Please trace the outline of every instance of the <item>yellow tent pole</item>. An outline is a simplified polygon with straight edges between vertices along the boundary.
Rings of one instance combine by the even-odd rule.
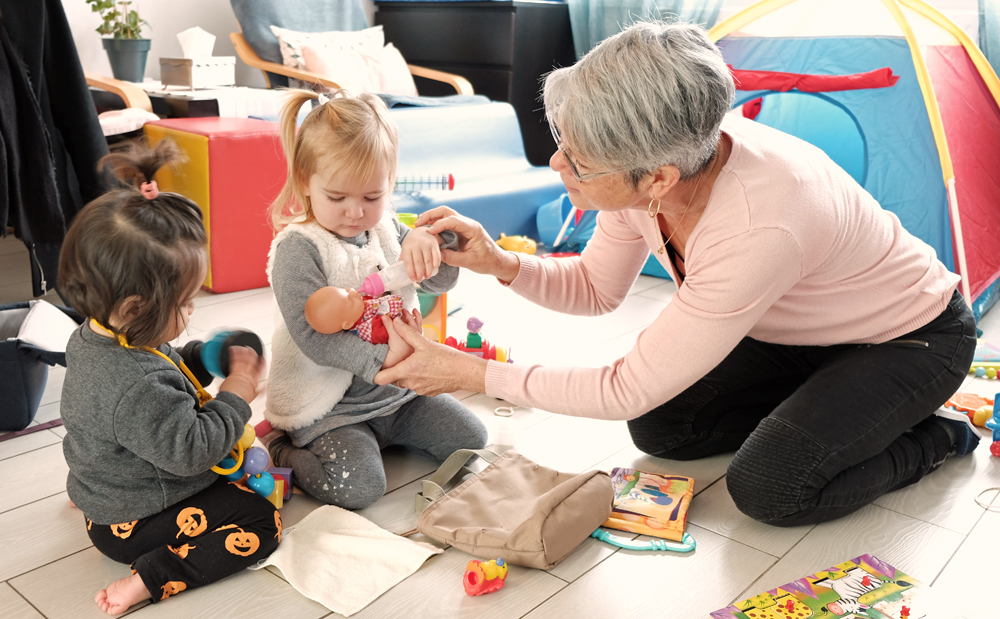
[[[909,47],[915,70],[927,111],[932,131],[939,154],[945,183],[954,176],[952,163],[935,94],[918,41],[909,23],[896,0],[881,0],[903,32]]]
[[[735,14],[711,28],[707,34],[714,43],[731,33],[740,29],[747,24],[775,10],[792,3],[797,0],[762,0]]]
[[[947,191],[948,202],[955,241],[959,274],[961,278],[962,292],[967,304],[971,306],[973,302],[968,276],[962,231],[956,192],[953,166],[940,112],[924,58],[917,39],[897,0],[881,0],[904,33],[909,47],[939,155],[943,176]]]
[[[919,0],[900,0],[902,4],[927,18],[953,35],[961,44],[978,70],[982,79],[1000,107],[1000,80],[993,68],[982,52],[966,33],[949,19],[932,7]]]

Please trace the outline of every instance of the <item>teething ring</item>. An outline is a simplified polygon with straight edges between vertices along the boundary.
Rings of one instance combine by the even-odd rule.
[[[236,465],[229,469],[224,469],[217,465],[212,467],[211,470],[221,475],[228,475],[237,471],[242,465],[244,457],[244,451],[240,443],[237,443],[231,451],[229,455],[236,459]]]
[[[424,329],[432,329],[437,335],[436,341],[439,343],[443,343],[441,337],[441,333],[439,329],[433,325],[425,324],[421,326]]]

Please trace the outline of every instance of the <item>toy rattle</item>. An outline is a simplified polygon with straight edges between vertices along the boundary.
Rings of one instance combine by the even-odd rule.
[[[470,596],[477,596],[494,592],[504,587],[508,569],[503,559],[499,558],[485,562],[470,560],[467,564],[463,581],[464,591]]]
[[[259,356],[263,356],[263,343],[255,333],[247,330],[231,329],[217,332],[205,341],[193,340],[188,342],[179,352],[187,367],[203,386],[212,382],[215,377],[225,378],[229,372],[229,366],[230,348],[234,346],[244,346],[253,349]]]

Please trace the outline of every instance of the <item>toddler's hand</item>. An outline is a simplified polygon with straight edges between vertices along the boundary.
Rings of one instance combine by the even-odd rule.
[[[262,377],[265,369],[265,363],[263,357],[257,355],[252,348],[240,346],[232,346],[230,350],[230,372],[220,386],[220,391],[227,391],[238,395],[248,403],[252,402],[260,392],[258,388],[258,384]]]
[[[402,245],[401,258],[406,266],[407,274],[413,282],[420,282],[436,274],[441,263],[440,238],[430,233],[427,227],[420,227],[411,231],[405,238]]]
[[[404,310],[401,314],[401,318],[404,323],[422,332],[422,315],[419,309],[416,308],[408,312]]]
[[[389,350],[383,362],[382,367],[383,370],[388,369],[410,356],[415,349],[402,338],[395,329],[392,321],[386,314],[380,317],[387,332]],[[418,310],[414,309],[411,313],[403,310],[401,317],[404,323],[419,329],[422,324],[422,318]]]

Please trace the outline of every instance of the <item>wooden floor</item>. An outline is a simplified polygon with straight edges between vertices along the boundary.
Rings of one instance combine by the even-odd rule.
[[[1000,616],[1000,595],[993,591],[1000,515],[976,505],[977,495],[999,507],[1000,459],[991,458],[986,439],[972,456],[952,459],[917,485],[886,496],[849,517],[819,526],[784,529],[757,524],[737,511],[727,491],[725,474],[731,454],[688,463],[646,457],[632,446],[625,424],[563,417],[532,409],[516,408],[516,448],[535,461],[566,472],[629,467],[695,477],[696,491],[688,527],[699,546],[691,555],[619,550],[590,538],[557,567],[547,572],[512,566],[504,590],[478,598],[465,596],[460,582],[469,555],[451,548],[427,561],[421,569],[354,616],[359,618],[390,617],[547,618],[702,617],[735,601],[865,553],[873,553],[926,584],[941,596],[960,596],[962,608],[935,617],[977,619]],[[62,427],[0,442],[0,618],[74,619],[104,616],[92,602],[95,591],[128,574],[128,568],[102,556],[89,541],[81,513],[70,505],[65,490],[66,466],[61,449]],[[450,333],[464,338],[466,320],[474,315],[485,321],[484,337],[510,349],[514,361],[530,364],[602,366],[628,351],[638,332],[654,319],[676,291],[671,282],[641,275],[624,304],[612,314],[595,318],[563,316],[531,305],[486,277],[463,273],[450,298]],[[244,572],[213,585],[130,611],[130,617],[318,618],[339,616],[296,592],[275,571]],[[436,464],[411,452],[390,449],[385,455],[389,490],[379,502],[359,513],[387,530],[400,533],[414,528],[413,495]],[[275,305],[269,289],[219,295],[201,294],[186,338],[197,338],[218,327],[248,327],[269,342]],[[19,241],[0,238],[0,305],[31,297],[27,255]],[[53,368],[35,424],[58,418],[64,368]],[[505,402],[461,392],[457,396],[495,431],[494,409]],[[318,506],[308,495],[296,494],[281,511],[287,528]],[[1000,309],[981,321],[986,338],[1000,343]],[[992,396],[1000,382],[971,378],[964,389]],[[253,403],[254,423],[262,418],[263,399]]]

